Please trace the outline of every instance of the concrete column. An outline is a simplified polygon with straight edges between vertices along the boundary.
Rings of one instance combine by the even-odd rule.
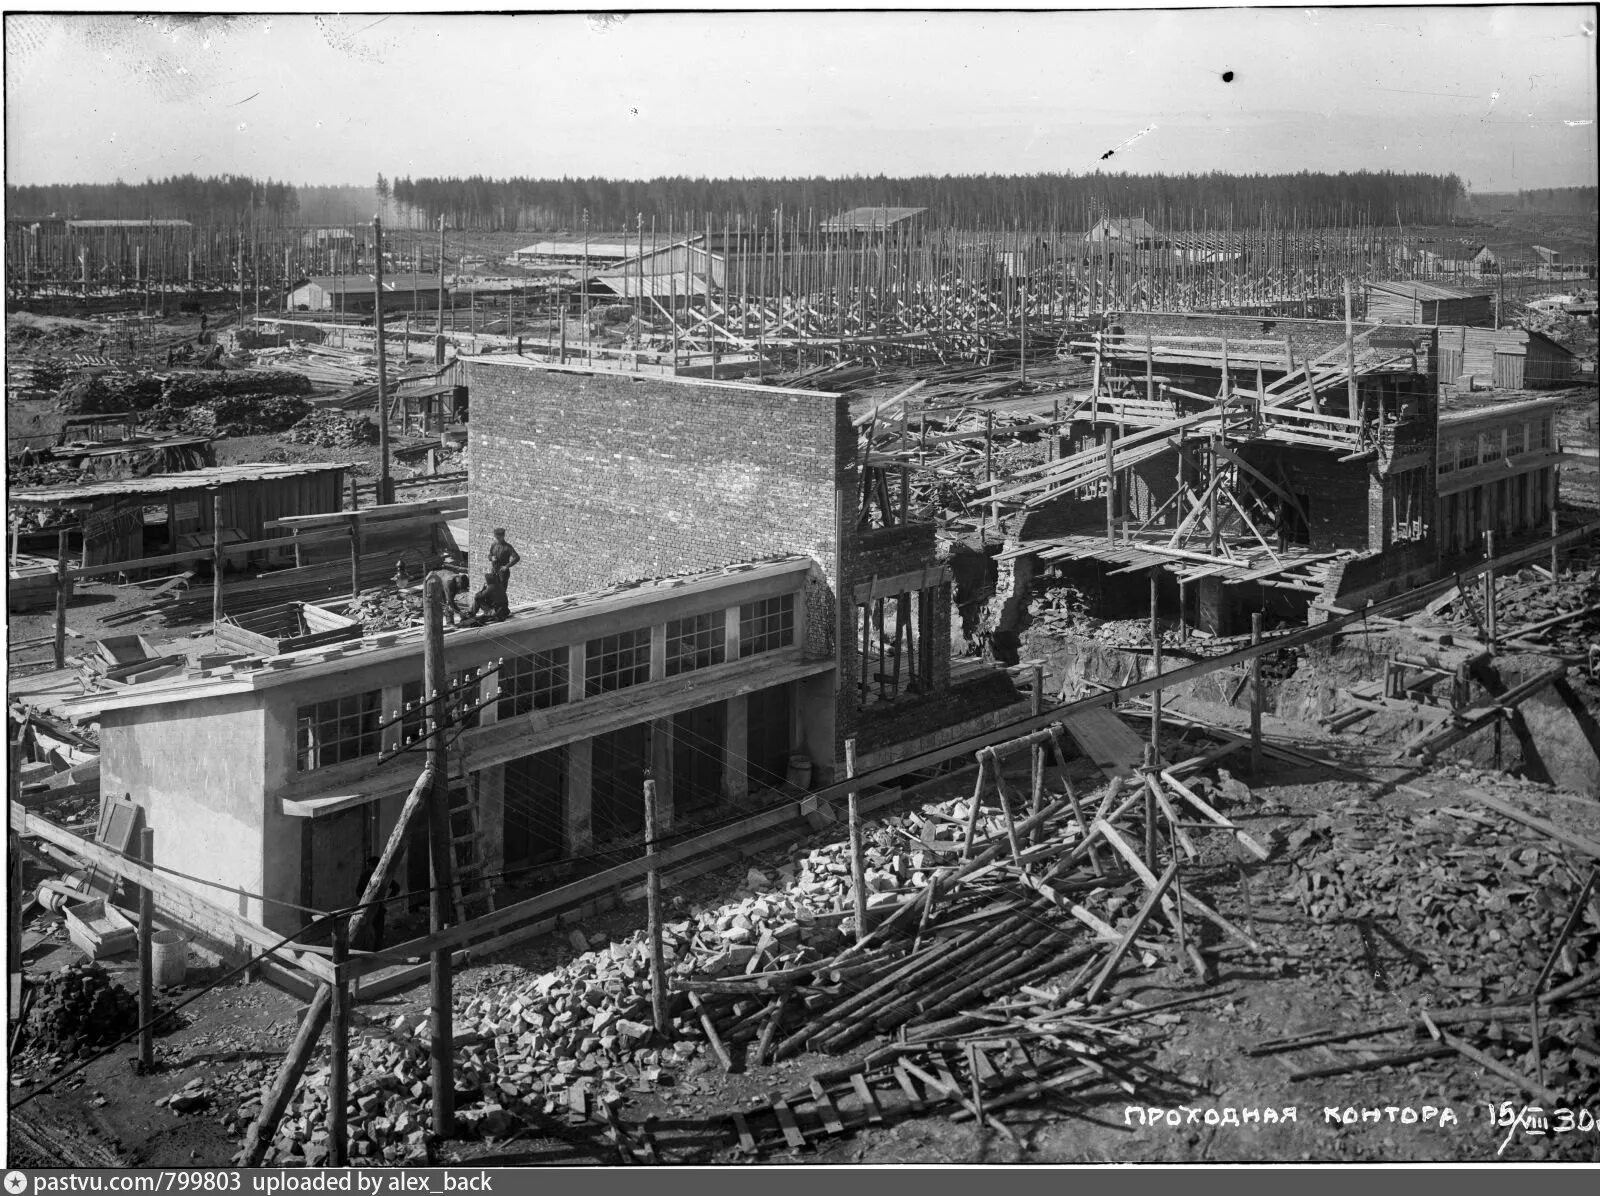
[[[586,644],[580,643],[569,646],[569,681],[568,702],[576,702],[583,700],[584,694],[586,656]]]
[[[481,862],[485,873],[496,878],[491,884],[500,884],[499,875],[505,868],[504,839],[505,817],[504,782],[504,764],[491,766],[474,774],[480,841]]]
[[[748,731],[748,699],[744,694],[728,699],[726,705],[726,732],[724,746],[723,796],[731,800],[738,800],[748,796],[749,790],[747,767]]]
[[[589,850],[593,843],[592,814],[592,740],[582,739],[568,745],[566,800],[564,804],[564,822],[567,854],[578,855]]]
[[[651,680],[660,680],[666,678],[666,647],[665,624],[658,624],[651,627],[650,668],[649,676]]]

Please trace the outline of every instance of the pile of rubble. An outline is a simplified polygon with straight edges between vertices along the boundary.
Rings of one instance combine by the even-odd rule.
[[[648,942],[644,933],[599,944],[574,930],[571,943],[583,953],[555,971],[488,988],[456,1002],[458,1130],[493,1134],[522,1117],[614,1105],[632,1091],[693,1091],[692,1077],[716,1061],[731,1070],[731,1050],[753,1044],[752,1062],[783,1059],[806,1049],[840,1052],[871,1036],[896,1032],[921,1044],[983,1026],[993,1032],[992,1004],[1020,991],[1063,1016],[1092,1002],[1115,973],[1178,959],[1147,910],[1121,930],[1109,920],[1130,916],[1156,878],[1101,867],[1143,840],[1143,794],[1121,795],[1119,780],[1098,798],[1099,817],[1087,826],[1074,812],[1076,796],[1055,797],[1030,819],[1021,807],[1006,815],[996,799],[931,804],[920,814],[886,818],[867,837],[865,880],[874,938],[855,944],[848,845],[835,843],[767,872],[752,867],[731,902],[714,909],[676,907],[664,927],[663,948],[670,990],[668,1034],[653,1030]],[[395,1017],[384,1037],[351,1045],[351,1155],[396,1164],[424,1157],[428,1141],[428,1018],[417,1014]],[[305,1077],[264,1163],[281,1165],[320,1158],[326,1139],[326,1071]],[[237,1129],[260,1107],[252,1100],[232,1120]],[[1065,973],[1073,980],[1050,985],[1047,978]]]
[[[1375,981],[1388,991],[1418,983],[1430,989],[1429,1006],[1511,999],[1540,973],[1584,882],[1549,842],[1532,841],[1524,830],[1490,811],[1448,807],[1406,817],[1357,800],[1341,803],[1293,832],[1288,841],[1296,864],[1283,896],[1312,919],[1312,935],[1328,939],[1355,925],[1373,965],[1348,979],[1365,992]],[[1600,910],[1588,908],[1583,913],[1553,961],[1549,977],[1551,987],[1600,965]],[[1548,794],[1550,786],[1459,768],[1455,780],[1494,792]]]
[[[361,624],[365,634],[409,628],[418,624],[422,616],[422,604],[420,592],[405,591],[393,586],[362,590],[343,612],[347,617]]]
[[[217,437],[242,436],[280,432],[299,423],[311,409],[306,400],[294,396],[269,394],[238,394],[221,396],[179,409],[159,407],[150,411],[150,422],[165,426],[175,426],[184,433]]]
[[[294,443],[327,447],[347,448],[378,444],[378,428],[369,416],[351,417],[327,410],[314,410],[282,434],[282,439]]]
[[[1563,573],[1553,584],[1542,570],[1525,569],[1496,579],[1497,629],[1502,638],[1531,648],[1582,657],[1600,638],[1600,569],[1590,568]],[[1457,600],[1452,611],[1459,626],[1475,625],[1481,602]]]
[[[29,1051],[37,1056],[55,1056],[66,1059],[89,1055],[138,1027],[138,997],[112,981],[104,969],[94,963],[71,964],[38,982],[27,1023]]]

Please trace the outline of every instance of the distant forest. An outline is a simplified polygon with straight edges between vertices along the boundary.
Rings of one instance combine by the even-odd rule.
[[[452,226],[476,229],[577,230],[587,213],[590,228],[634,227],[641,215],[664,228],[670,213],[680,228],[687,219],[697,226],[731,212],[766,222],[781,207],[786,221],[822,220],[844,209],[884,205],[927,208],[929,224],[956,227],[1086,228],[1098,215],[1141,216],[1166,227],[1317,225],[1447,223],[1465,190],[1458,176],[1390,173],[1318,174],[1304,172],[1291,175],[1197,175],[1065,174],[769,179],[656,178],[651,180],[492,178],[482,177],[379,180],[404,218],[431,226],[442,214]]]
[[[310,186],[239,175],[204,177],[185,175],[136,183],[6,186],[7,209],[12,220],[50,215],[94,219],[181,218],[200,224],[325,225],[364,223],[380,212],[393,227],[433,228],[441,215],[456,230],[533,232],[581,229],[616,230],[654,221],[658,230],[725,220],[767,223],[781,207],[785,223],[820,221],[841,210],[884,205],[927,208],[929,225],[971,228],[1085,228],[1101,215],[1140,216],[1166,228],[1386,225],[1444,225],[1465,212],[1510,209],[1584,215],[1596,209],[1595,186],[1469,196],[1457,175],[1379,172],[1236,175],[1216,173],[1187,175],[1073,174],[716,179],[677,177],[637,180],[594,178],[385,178],[368,185]]]
[[[1593,214],[1600,205],[1600,188],[1590,187],[1524,190],[1516,192],[1487,192],[1470,195],[1470,207],[1475,213],[1490,213],[1502,211],[1537,212],[1553,215],[1571,215],[1584,216]]]

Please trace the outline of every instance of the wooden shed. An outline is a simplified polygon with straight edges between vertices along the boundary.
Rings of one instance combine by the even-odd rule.
[[[280,517],[338,511],[341,507],[348,463],[305,463],[285,465],[250,463],[76,485],[12,489],[9,500],[18,506],[72,510],[78,514],[83,568],[187,551],[190,537],[210,538],[214,526],[212,494],[220,495],[225,542],[248,543],[283,534],[286,549],[293,549],[289,535],[266,526]]]
[[[1460,325],[1486,327],[1495,324],[1493,295],[1420,281],[1372,282],[1366,285],[1367,321],[1419,325]]]
[[[1440,385],[1456,384],[1462,377],[1471,377],[1475,386],[1502,389],[1537,389],[1569,385],[1575,373],[1575,355],[1539,332],[1513,328],[1498,329],[1459,326],[1439,328]]]

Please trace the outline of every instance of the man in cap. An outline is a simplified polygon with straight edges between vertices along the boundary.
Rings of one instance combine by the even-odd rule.
[[[493,540],[489,546],[487,555],[489,564],[499,578],[502,589],[509,591],[510,569],[520,563],[520,553],[506,540],[506,529],[502,527],[493,529]]]

